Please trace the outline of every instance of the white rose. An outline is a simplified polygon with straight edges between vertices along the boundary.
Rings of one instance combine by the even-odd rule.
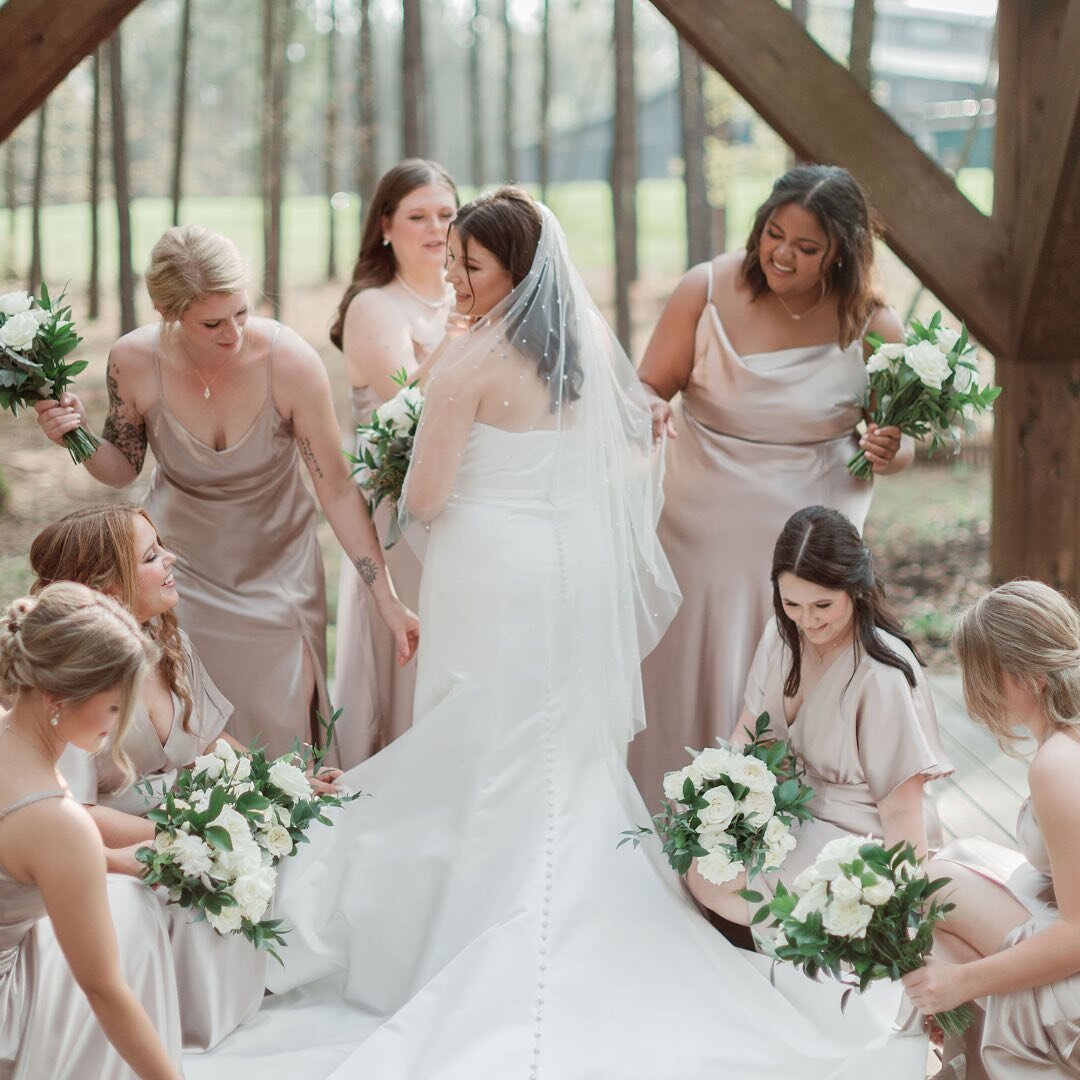
[[[201,838],[191,836],[186,833],[178,833],[167,850],[171,858],[186,877],[196,877],[210,870],[212,863],[212,851]]]
[[[172,845],[174,837],[166,832],[161,832],[156,835],[153,844],[154,851],[160,854],[166,852]]]
[[[698,841],[703,848],[711,854],[730,846],[734,843],[732,836],[721,828],[709,827],[699,831]]]
[[[404,428],[409,422],[408,404],[410,399],[408,398],[409,390],[406,389],[398,392],[395,396],[385,403],[379,406],[376,410],[379,419],[383,427]]]
[[[834,900],[841,903],[859,903],[862,898],[862,890],[861,883],[848,876],[839,876],[831,882],[831,893]]]
[[[288,828],[291,823],[291,813],[289,809],[278,804],[274,806],[274,812],[279,823]]]
[[[729,789],[723,786],[718,786],[708,790],[702,794],[702,798],[709,804],[698,812],[698,817],[704,826],[723,830],[727,827],[736,811],[736,803]]]
[[[822,880],[818,874],[815,866],[812,865],[807,867],[797,875],[792,884],[792,888],[798,893],[803,893],[809,890],[813,885]]]
[[[237,878],[230,890],[240,909],[242,916],[253,922],[258,922],[264,915],[274,894],[274,878],[264,873],[245,874]]]
[[[7,316],[13,316],[29,311],[32,304],[32,298],[28,293],[21,291],[14,291],[0,295],[0,314]]]
[[[207,920],[214,929],[223,935],[232,933],[240,930],[243,916],[239,907],[235,906],[223,907],[220,914],[206,913]]]
[[[821,880],[813,884],[808,891],[800,897],[792,913],[792,918],[801,921],[805,920],[812,912],[819,912],[823,910],[828,901],[827,884]]]
[[[37,320],[31,313],[27,311],[9,317],[0,329],[0,344],[17,351],[24,351],[30,349],[39,329],[39,324]]]
[[[30,309],[29,313],[35,318],[40,326],[44,325],[50,321],[54,315],[52,311],[39,307],[35,307]],[[61,328],[70,323],[66,320],[57,320],[57,328]]]
[[[933,343],[923,340],[916,344],[905,348],[904,357],[907,364],[927,387],[939,389],[951,373],[947,358],[943,352]]]
[[[237,783],[233,783],[231,786],[231,790],[234,795],[238,797],[250,791],[254,790],[255,786],[253,782],[248,781]]]
[[[218,739],[211,753],[226,762],[231,763],[236,761],[238,756],[233,747],[225,739]]]
[[[764,862],[764,868],[771,869],[778,867],[784,862],[789,852],[795,849],[797,842],[786,823],[774,816],[769,822],[765,830],[766,854]]]
[[[213,865],[210,871],[212,876],[220,880],[231,881],[243,875],[257,873],[263,865],[261,848],[250,838],[243,842],[235,844],[232,851],[219,850],[214,854]]]
[[[754,757],[739,755],[733,755],[728,774],[734,782],[747,787],[753,792],[770,792],[776,787],[776,777],[760,759]]]
[[[208,809],[211,796],[211,790],[201,790],[193,793],[191,801],[191,808],[198,813],[203,813]]]
[[[698,859],[696,864],[698,872],[706,881],[718,885],[722,885],[732,880],[738,875],[742,868],[740,863],[732,861],[726,851],[717,851]]]
[[[309,800],[312,796],[312,790],[308,781],[303,772],[299,768],[284,761],[274,761],[268,771],[269,781],[287,796],[295,800]]]
[[[193,775],[205,774],[208,779],[217,780],[221,775],[224,769],[224,760],[212,753],[196,757],[193,766]]]
[[[816,873],[821,880],[831,881],[842,875],[841,864],[849,864],[859,857],[859,849],[865,844],[873,841],[869,836],[853,836],[847,835],[828,842],[822,849],[815,861]]]
[[[715,780],[726,776],[734,755],[728,750],[722,747],[707,747],[699,753],[692,764],[705,780]]]
[[[737,805],[737,812],[741,813],[747,818],[748,822],[759,825],[770,819],[775,810],[775,800],[772,793],[751,790]]]
[[[219,827],[225,829],[234,845],[241,844],[251,839],[251,828],[247,819],[244,815],[231,806],[225,805],[221,810],[217,817],[210,822],[211,826]]]
[[[975,371],[967,364],[970,362],[961,357],[956,363],[953,386],[958,393],[966,393],[970,389],[972,384],[975,380]]]
[[[938,329],[936,336],[936,344],[945,354],[949,354],[953,349],[960,337],[960,332],[950,327],[943,327]]]
[[[828,933],[847,938],[864,938],[866,928],[873,914],[873,907],[855,902],[834,902],[827,905],[823,913],[823,926]]]
[[[685,768],[665,774],[663,787],[665,798],[677,801],[682,801],[683,795],[683,788],[685,780],[689,777],[694,783],[695,792],[699,789],[700,785],[690,772],[691,765]]]
[[[287,829],[282,824],[274,824],[264,833],[264,840],[267,850],[274,856],[279,858],[290,854],[294,847],[293,841]]]
[[[863,900],[868,904],[877,907],[887,903],[895,891],[895,887],[891,881],[886,878],[878,878],[873,884],[863,888]]]
[[[251,775],[251,763],[250,758],[246,755],[235,756],[229,767],[229,771],[234,782],[240,782],[247,781]]]

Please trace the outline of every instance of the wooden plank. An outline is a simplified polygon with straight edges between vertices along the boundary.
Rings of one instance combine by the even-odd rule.
[[[6,139],[26,116],[33,112],[68,72],[112,33],[126,15],[138,4],[139,0],[20,0],[9,0],[0,9],[0,38],[4,43],[4,62],[0,76],[0,142]]]
[[[654,6],[803,158],[842,165],[852,171],[865,185],[888,226],[887,242],[938,297],[965,319],[978,340],[994,352],[1004,351],[1010,339],[1011,292],[1008,240],[1000,224],[983,216],[957,189],[952,179],[935,165],[853,79],[849,72],[817,46],[789,11],[768,0],[653,0]]]

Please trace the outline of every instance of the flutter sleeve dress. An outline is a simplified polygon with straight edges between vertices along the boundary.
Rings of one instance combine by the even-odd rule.
[[[315,672],[317,703],[323,715],[328,716],[325,581],[317,535],[315,502],[302,480],[292,424],[277,413],[272,392],[273,344],[281,328],[276,324],[267,362],[266,396],[258,416],[237,443],[218,451],[195,438],[170,411],[162,383],[157,338],[153,356],[159,398],[145,416],[147,437],[156,462],[145,504],[167,547],[176,554],[174,573],[181,597],[177,615],[190,634],[215,681],[235,707],[228,729],[241,743],[265,742],[272,757],[287,752],[295,736],[310,741],[309,708],[304,686],[305,656]]]
[[[74,978],[52,930],[40,889],[14,879],[0,866],[0,1080],[129,1080],[134,1074],[106,1037],[84,994]],[[166,1050],[179,1066],[181,1044],[176,988],[164,919],[150,891],[135,879],[118,877],[109,883],[109,899],[117,935],[123,979],[145,1009]],[[0,820],[41,799],[64,797],[60,791],[31,796],[0,810]]]
[[[678,437],[668,442],[663,509],[658,533],[683,595],[682,605],[666,635],[643,664],[647,727],[630,746],[629,765],[647,804],[658,804],[664,772],[681,767],[686,745],[699,749],[731,734],[741,710],[746,676],[758,641],[771,612],[770,558],[782,527],[794,511],[816,504],[840,510],[861,530],[871,501],[872,484],[851,477],[845,464],[858,450],[854,429],[860,420],[867,377],[860,340],[843,349],[837,342],[742,355],[732,347],[713,299],[713,264],[709,265],[707,299],[696,327],[693,369],[673,414]]]
[[[1057,982],[1021,991],[988,997],[981,1049],[983,1065],[992,1080],[1049,1080],[1053,1078],[1080,1077],[1080,973]],[[1030,914],[1029,919],[1009,932],[1001,943],[1002,949],[1018,944],[1060,920],[1049,854],[1029,799],[1020,808],[1016,834],[1019,852],[983,839],[967,839],[951,842],[937,857],[964,865],[1006,889]]]
[[[878,638],[911,666],[917,683],[913,688],[902,672],[860,651],[841,650],[806,694],[795,718],[786,717],[783,687],[791,658],[773,618],[765,628],[748,679],[744,704],[753,716],[768,712],[772,733],[787,740],[806,768],[804,782],[816,792],[810,806],[815,819],[795,829],[797,844],[778,873],[762,874],[755,882],[769,890],[778,876],[788,888],[801,870],[810,865],[827,842],[844,835],[884,836],[879,805],[891,792],[913,776],[921,776],[932,782],[954,772],[941,745],[935,709],[921,666],[903,641],[878,628]],[[924,788],[924,819],[929,849],[934,852],[941,846],[941,825],[929,787]]]
[[[163,800],[165,792],[175,783],[176,774],[216,741],[228,722],[232,708],[210,678],[186,635],[181,632],[193,705],[186,730],[182,722],[183,702],[173,694],[173,721],[168,737],[163,744],[146,709],[137,705],[123,744],[136,772],[137,782],[119,795],[113,792],[122,779],[109,747],[92,756],[69,745],[58,765],[74,796],[85,805],[98,805],[142,817]],[[167,903],[163,890],[154,890],[166,918],[179,995],[184,1050],[193,1051],[208,1050],[258,1011],[265,985],[266,955],[240,936],[222,937],[205,922],[194,922],[190,911]],[[145,782],[150,782],[154,795],[145,794]]]

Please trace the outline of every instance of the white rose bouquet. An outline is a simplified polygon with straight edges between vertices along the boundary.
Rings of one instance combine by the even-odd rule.
[[[70,307],[63,306],[64,293],[53,302],[46,285],[42,282],[39,298],[21,290],[0,295],[0,408],[17,416],[19,408],[32,407],[34,402],[50,398],[59,399],[74,377],[87,367],[86,360],[67,363],[65,359],[81,341],[70,318]],[[62,437],[73,461],[78,464],[90,457],[101,443],[93,434],[80,427]]]
[[[238,754],[227,742],[219,739],[212,751],[199,757],[180,776],[161,804],[146,815],[157,826],[153,846],[140,848],[135,857],[147,866],[144,882],[167,889],[170,901],[195,912],[221,934],[239,933],[280,960],[275,948],[285,943],[279,920],[265,918],[275,891],[278,860],[295,853],[297,844],[308,842],[306,833],[311,823],[333,824],[323,810],[357,798],[357,794],[315,794],[304,772],[310,758],[319,754],[297,746],[292,752],[269,762],[263,749]]]
[[[899,844],[887,850],[871,837],[846,836],[827,843],[813,864],[796,877],[792,893],[778,882],[775,897],[757,913],[755,923],[773,916],[773,937],[759,939],[764,950],[776,959],[794,964],[812,978],[824,973],[850,985],[842,1001],[857,987],[860,992],[877,979],[899,980],[901,976],[922,966],[932,944],[934,926],[955,906],[932,898],[950,879],[930,880],[919,872],[919,863],[911,844]],[[971,1021],[970,1011],[964,1006],[933,1016],[946,1034],[961,1035]]]
[[[1000,387],[989,385],[980,388],[976,381],[975,348],[969,342],[966,329],[956,330],[941,326],[941,314],[938,310],[926,326],[913,319],[904,343],[886,343],[876,334],[867,335],[867,339],[876,349],[867,362],[869,380],[863,405],[869,418],[879,426],[896,426],[904,433],[920,439],[931,435],[931,455],[946,442],[959,450],[961,433],[976,413],[985,411],[1001,393]],[[861,449],[848,464],[849,473],[859,478],[871,479],[872,467]]]
[[[385,498],[395,505],[400,497],[423,405],[423,397],[418,385],[409,382],[407,373],[403,367],[392,378],[402,388],[394,397],[373,411],[370,423],[356,426],[359,438],[358,453],[345,455],[355,464],[353,475],[360,474],[359,486],[369,493],[369,505],[372,513]],[[391,548],[401,535],[396,515],[392,514],[384,547]]]
[[[665,774],[663,810],[652,819],[672,867],[684,876],[696,857],[698,873],[715,884],[725,884],[745,869],[748,881],[758,873],[779,868],[796,845],[791,826],[812,816],[808,806],[814,791],[800,781],[802,774],[786,742],[768,739],[769,715],[758,716],[750,743],[736,748],[718,740],[718,746],[692,753],[692,761],[681,770]],[[646,827],[625,833],[620,845],[654,831]]]

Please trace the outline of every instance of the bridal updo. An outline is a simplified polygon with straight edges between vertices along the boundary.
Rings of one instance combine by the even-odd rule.
[[[207,295],[236,293],[247,287],[249,276],[247,267],[235,244],[227,238],[202,226],[188,225],[169,228],[152,247],[145,273],[145,282],[150,299],[165,321],[177,321],[192,303]]]
[[[989,728],[1006,752],[1016,753],[1016,743],[1024,737],[1011,728],[1002,677],[1009,674],[1037,695],[1050,728],[1080,736],[1080,613],[1070,600],[1041,581],[1015,580],[988,591],[960,614],[953,636],[953,645],[962,668],[965,704],[972,718]]]
[[[120,748],[124,732],[129,724],[141,681],[158,657],[158,647],[142,633],[135,619],[115,600],[77,583],[60,582],[43,589],[39,594],[14,600],[0,618],[0,695],[9,701],[26,692],[45,692],[60,701],[75,704],[115,687],[120,689],[120,717],[114,740],[114,758],[124,774],[130,776],[130,764]]]

